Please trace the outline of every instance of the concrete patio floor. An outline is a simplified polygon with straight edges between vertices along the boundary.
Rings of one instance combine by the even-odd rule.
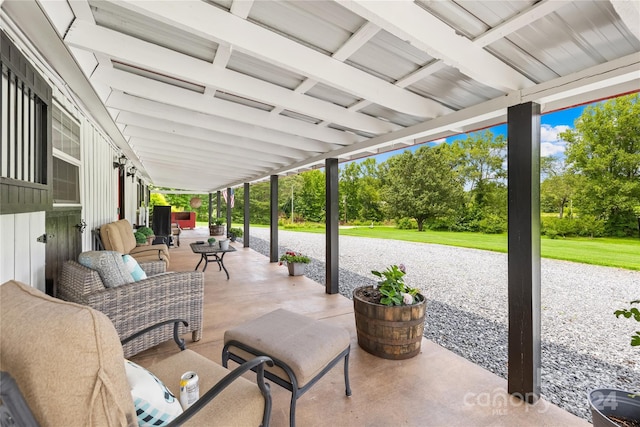
[[[411,359],[402,361],[385,360],[371,355],[358,347],[352,301],[340,295],[329,295],[324,292],[324,287],[305,277],[290,277],[285,267],[269,262],[268,258],[235,242],[238,251],[226,255],[224,260],[230,275],[230,279],[214,264],[209,265],[205,274],[204,326],[202,340],[194,344],[187,336],[187,347],[220,364],[224,330],[277,309],[282,308],[346,328],[351,336],[350,378],[353,396],[345,397],[341,362],[297,401],[296,416],[298,426],[581,426],[591,425],[586,421],[542,399],[532,406],[508,395],[506,380],[423,338],[421,354]],[[171,249],[171,271],[193,270],[200,257],[190,251],[189,243],[208,238],[207,229],[183,230],[179,247]],[[272,384],[273,404],[271,426],[288,426],[290,392]],[[137,355],[131,359],[144,366],[179,350],[173,342],[167,342]]]

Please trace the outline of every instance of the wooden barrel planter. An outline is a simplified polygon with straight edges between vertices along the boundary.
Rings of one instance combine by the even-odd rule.
[[[404,306],[387,306],[366,301],[362,296],[368,290],[373,290],[372,285],[355,289],[353,295],[354,309],[358,342],[359,346],[370,353],[381,358],[399,360],[406,359],[416,356],[420,351],[424,328],[426,308],[426,301],[423,295],[417,294],[421,301],[416,304]]]

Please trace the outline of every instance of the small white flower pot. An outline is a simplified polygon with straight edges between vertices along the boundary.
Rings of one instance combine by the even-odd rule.
[[[287,266],[289,271],[289,275],[294,276],[298,276],[303,275],[305,274],[306,264],[304,263],[287,263]]]

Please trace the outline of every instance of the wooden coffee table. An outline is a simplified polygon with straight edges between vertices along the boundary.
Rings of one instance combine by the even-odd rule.
[[[201,255],[201,258],[195,268],[197,271],[203,260],[205,262],[203,272],[206,271],[207,266],[210,261],[216,262],[219,267],[219,271],[224,270],[227,276],[227,281],[229,278],[229,274],[223,262],[223,259],[226,253],[236,251],[235,247],[229,246],[229,248],[224,250],[220,249],[218,245],[210,245],[207,243],[191,243],[190,246],[193,252]]]

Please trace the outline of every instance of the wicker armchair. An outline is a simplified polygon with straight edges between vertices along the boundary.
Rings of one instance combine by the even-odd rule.
[[[89,306],[106,314],[112,320],[121,340],[144,328],[171,319],[180,318],[188,321],[188,327],[180,326],[180,335],[191,331],[193,341],[199,341],[201,337],[204,288],[204,275],[200,272],[172,272],[162,273],[166,264],[162,261],[139,264],[148,275],[147,279],[111,288],[105,287],[97,271],[85,267],[74,261],[67,261],[63,267],[57,290],[57,297],[69,301]],[[132,341],[122,347],[126,358],[173,338],[173,329],[171,325],[167,325]]]

